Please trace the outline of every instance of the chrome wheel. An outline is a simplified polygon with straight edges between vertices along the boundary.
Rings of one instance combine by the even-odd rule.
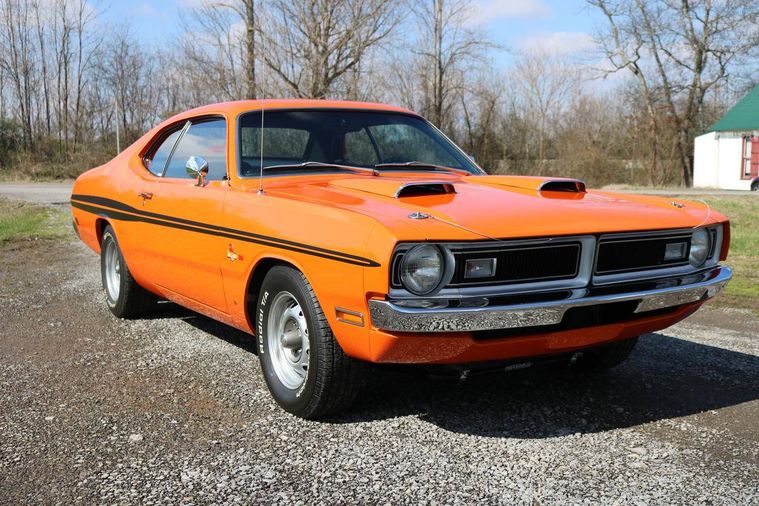
[[[120,273],[121,269],[119,252],[114,239],[105,241],[105,250],[103,252],[105,263],[105,283],[109,298],[114,302],[118,301],[120,289]]]
[[[267,346],[274,371],[281,383],[289,389],[295,390],[301,387],[307,376],[310,354],[308,325],[303,311],[299,303],[291,293],[284,291],[277,294],[272,301],[269,311],[267,327]]]

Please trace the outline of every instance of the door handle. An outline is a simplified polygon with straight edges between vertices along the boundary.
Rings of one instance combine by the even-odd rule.
[[[146,192],[142,192],[138,195],[144,200],[151,200],[153,196],[153,193]]]

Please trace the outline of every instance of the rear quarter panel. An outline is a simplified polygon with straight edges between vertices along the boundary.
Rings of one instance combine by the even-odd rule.
[[[148,140],[143,138],[106,164],[86,172],[77,178],[72,189],[72,197],[79,196],[95,197],[109,199],[136,208],[142,205],[139,195],[146,181],[151,178],[156,179],[144,167],[139,156],[139,148]],[[134,278],[144,287],[155,291],[155,287],[143,274],[142,263],[148,261],[144,247],[145,241],[139,222],[112,218],[104,211],[100,212],[85,211],[72,205],[72,213],[78,224],[81,240],[98,254],[100,253],[98,221],[108,223],[114,230],[126,262]]]

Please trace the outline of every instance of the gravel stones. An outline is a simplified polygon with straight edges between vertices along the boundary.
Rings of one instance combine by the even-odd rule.
[[[528,370],[458,382],[431,379],[417,370],[377,368],[367,393],[351,412],[324,422],[306,422],[285,413],[269,398],[249,336],[167,303],[155,317],[134,321],[115,320],[105,307],[95,255],[77,243],[40,241],[32,245],[1,245],[0,325],[0,503],[121,504],[304,504],[327,503],[452,504],[747,504],[759,502],[759,428],[759,343],[754,332],[759,322],[754,316],[706,309],[674,328],[642,338],[630,360],[605,377],[580,380],[548,371]]]

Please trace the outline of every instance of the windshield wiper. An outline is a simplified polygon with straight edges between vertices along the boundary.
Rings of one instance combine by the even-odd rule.
[[[393,162],[376,164],[374,169],[391,168],[404,168],[404,167],[417,169],[438,170],[456,173],[468,176],[473,174],[470,172],[465,170],[423,162],[415,161],[411,161],[407,162]]]
[[[285,164],[268,166],[264,166],[263,170],[278,169],[316,168],[349,170],[350,171],[364,173],[368,173],[375,176],[379,175],[379,171],[373,168],[362,167],[312,161],[308,161],[297,164]]]

